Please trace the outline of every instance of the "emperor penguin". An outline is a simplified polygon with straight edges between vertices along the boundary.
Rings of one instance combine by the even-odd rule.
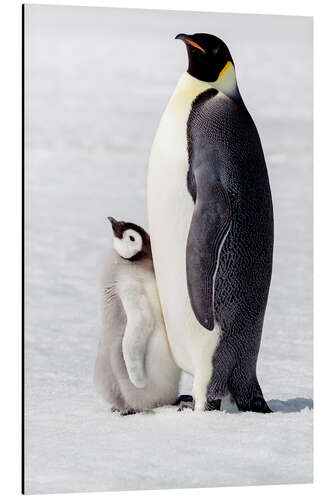
[[[132,223],[120,221],[110,217],[114,235],[114,247],[104,257],[99,275],[99,284],[101,308],[101,334],[95,367],[94,382],[99,392],[115,411],[119,411],[124,415],[147,410],[167,404],[174,404],[178,391],[180,370],[173,359],[169,346],[160,304],[153,267],[149,234],[142,228]]]
[[[188,56],[188,69],[181,77],[162,116],[151,150],[148,177],[148,204],[149,226],[154,264],[160,298],[170,346],[177,364],[185,371],[193,375],[194,410],[219,409],[223,397],[232,399],[240,411],[270,412],[256,375],[256,366],[271,278],[273,246],[273,213],[270,186],[262,147],[256,127],[242,99],[237,84],[234,61],[226,44],[214,35],[202,33],[192,35],[180,34],[175,37],[185,43]]]

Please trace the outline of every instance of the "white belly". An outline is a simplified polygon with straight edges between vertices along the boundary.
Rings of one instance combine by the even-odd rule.
[[[148,180],[148,204],[149,226],[156,277],[171,350],[178,365],[187,372],[194,374],[199,365],[203,376],[208,377],[211,370],[211,361],[218,339],[217,331],[209,331],[203,328],[194,316],[191,306],[187,288],[186,265],[186,243],[194,207],[193,201],[187,189],[188,158],[186,133],[187,121],[192,102],[199,93],[207,89],[209,85],[196,79],[185,73],[181,78],[171,99],[163,115],[153,144],[150,158]]]

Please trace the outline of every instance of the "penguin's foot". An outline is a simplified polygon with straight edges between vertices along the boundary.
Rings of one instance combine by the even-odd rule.
[[[124,416],[131,415],[136,413],[136,411],[132,409],[126,410],[123,411],[116,407],[111,407],[110,409],[111,413],[120,413],[120,415]]]
[[[242,405],[237,403],[237,406],[240,412],[246,412],[267,413],[272,413],[272,411],[268,406],[264,399],[254,399],[248,404]]]
[[[238,398],[234,396],[235,401],[238,408],[240,412],[246,412],[251,411],[249,412],[266,413],[272,413],[272,411],[267,404],[262,394],[261,390],[255,390],[251,395],[251,397],[247,398]]]
[[[182,411],[186,408],[191,409],[193,412],[195,408],[195,402],[192,397],[192,400],[190,401],[181,401],[179,407],[177,411]]]
[[[187,395],[183,394],[181,396],[180,394],[172,405],[174,406],[178,406],[182,403],[180,402],[193,402],[193,397],[191,395]]]
[[[205,411],[209,411],[220,410],[221,406],[221,399],[218,399],[214,400],[207,400],[205,406]]]
[[[267,404],[263,397],[255,397],[251,400],[248,411],[256,412],[261,413],[272,413],[272,411]]]
[[[246,383],[245,373],[244,375],[241,370],[235,368],[229,379],[229,389],[232,396],[235,401],[239,411],[244,412],[250,411],[260,413],[270,413],[273,411],[268,406],[263,396],[262,391],[256,377],[249,382]]]
[[[110,411],[112,413],[120,413],[121,411],[120,409],[115,406],[111,406]]]
[[[137,413],[134,409],[127,409],[129,410],[125,410],[124,412],[121,412],[121,416],[126,416],[133,415]]]

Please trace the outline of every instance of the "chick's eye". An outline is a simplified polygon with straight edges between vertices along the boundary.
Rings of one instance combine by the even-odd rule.
[[[135,241],[135,238],[132,236],[129,237],[131,241]]]

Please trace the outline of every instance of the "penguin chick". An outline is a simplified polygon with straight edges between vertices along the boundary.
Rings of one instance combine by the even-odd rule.
[[[101,334],[95,368],[94,382],[97,389],[104,399],[123,414],[130,414],[134,412],[148,410],[154,407],[173,403],[177,396],[180,372],[172,357],[167,338],[154,273],[149,235],[140,226],[127,222],[119,221],[109,216],[114,236],[113,248],[105,256],[100,270],[99,285],[101,308]]]

